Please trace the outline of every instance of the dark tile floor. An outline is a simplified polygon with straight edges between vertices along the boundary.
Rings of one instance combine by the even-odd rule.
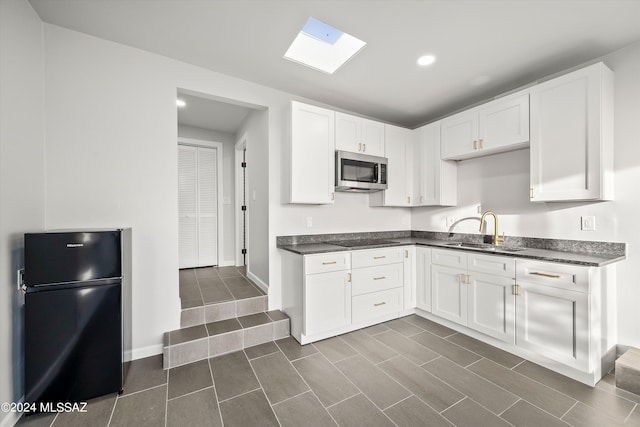
[[[640,426],[640,396],[616,389],[614,378],[610,373],[594,389],[505,352],[414,315],[301,347],[291,337],[163,372],[160,355],[132,362],[122,396],[108,396],[90,401],[87,413],[33,416],[18,424],[31,426],[284,426],[474,426],[595,426]]]
[[[184,269],[179,270],[179,290],[182,310],[220,302],[244,299],[265,295],[263,291],[250,281],[246,276],[246,267],[208,267]]]

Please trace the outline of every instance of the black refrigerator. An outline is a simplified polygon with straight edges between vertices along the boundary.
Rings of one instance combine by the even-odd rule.
[[[40,407],[41,403],[80,402],[99,396],[123,390],[124,337],[123,264],[123,229],[110,230],[62,231],[24,234],[25,259],[24,277],[25,305],[24,329],[25,339],[25,402],[35,403]]]

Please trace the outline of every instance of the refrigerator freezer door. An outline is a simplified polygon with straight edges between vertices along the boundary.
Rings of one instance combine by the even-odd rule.
[[[64,289],[49,288],[38,292],[33,292],[25,294],[25,402],[76,402],[122,390],[122,364],[121,283],[105,285],[72,287]]]
[[[25,234],[25,270],[24,281],[27,286],[34,286],[59,283],[80,282],[109,278],[117,278],[122,276],[121,242],[121,230],[109,230],[111,231],[61,232],[31,233]]]

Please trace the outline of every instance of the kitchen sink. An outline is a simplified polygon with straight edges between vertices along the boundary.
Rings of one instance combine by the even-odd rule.
[[[523,247],[503,246],[496,246],[491,244],[483,243],[452,242],[444,244],[445,246],[465,248],[475,249],[490,252],[516,252],[521,251],[527,249]]]

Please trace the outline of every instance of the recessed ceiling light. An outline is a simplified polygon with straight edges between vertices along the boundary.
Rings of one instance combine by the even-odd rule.
[[[176,101],[176,105],[179,107],[184,107],[186,106],[186,102],[184,100],[178,99]]]
[[[332,74],[336,71],[364,47],[367,43],[352,36],[314,18],[310,17],[285,54],[284,58],[326,73]]]
[[[435,56],[431,55],[423,55],[417,59],[417,64],[421,66],[427,66],[435,62]]]

